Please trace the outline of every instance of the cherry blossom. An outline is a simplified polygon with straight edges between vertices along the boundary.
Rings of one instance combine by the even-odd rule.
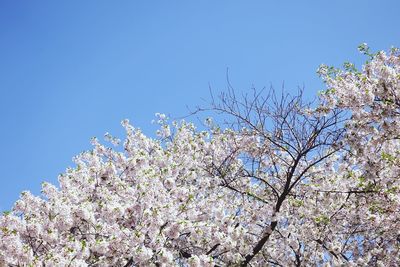
[[[11,211],[0,216],[0,266],[248,266],[400,266],[400,156],[400,55],[397,49],[372,54],[365,43],[359,49],[369,58],[361,70],[346,62],[343,69],[321,66],[318,71],[326,84],[326,90],[320,93],[319,102],[315,105],[305,102],[301,95],[255,94],[240,100],[231,92],[221,95],[219,103],[213,103],[210,108],[232,119],[230,125],[218,124],[210,118],[206,120],[207,130],[200,131],[191,123],[183,121],[170,123],[164,114],[156,114],[159,127],[156,138],[147,137],[125,119],[122,123],[127,135],[122,142],[108,133],[104,136],[110,145],[106,145],[93,138],[93,148],[74,157],[75,167],[68,169],[58,177],[59,184],[42,183],[42,196],[34,196],[29,191],[23,192]]]

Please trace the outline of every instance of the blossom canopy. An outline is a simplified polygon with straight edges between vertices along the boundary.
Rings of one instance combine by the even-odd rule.
[[[318,71],[326,85],[316,106],[304,101],[301,94],[293,96],[259,92],[239,100],[233,92],[222,94],[218,103],[212,103],[211,109],[232,117],[231,124],[225,130],[208,118],[206,131],[198,131],[194,124],[183,121],[170,123],[164,114],[157,114],[159,126],[158,138],[148,138],[125,119],[122,123],[127,136],[121,145],[119,140],[108,134],[109,146],[103,145],[96,138],[92,140],[93,148],[75,157],[76,167],[68,169],[58,177],[59,186],[43,183],[41,196],[34,196],[29,191],[23,192],[11,211],[0,216],[0,266],[248,266],[339,266],[400,266],[400,52],[394,48],[387,52],[371,53],[365,44],[359,48],[369,59],[360,71],[347,62],[342,70],[322,65]]]

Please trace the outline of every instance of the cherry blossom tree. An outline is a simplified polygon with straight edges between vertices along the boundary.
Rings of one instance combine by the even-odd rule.
[[[0,216],[0,266],[309,266],[398,266],[400,262],[400,140],[400,53],[396,48],[388,52],[371,53],[366,44],[358,47],[369,59],[360,71],[348,62],[343,69],[321,66],[318,71],[326,85],[326,90],[320,93],[318,101],[310,103],[304,100],[301,91],[295,96],[283,93],[256,91],[252,94],[238,97],[232,89],[213,100],[209,109],[224,116],[225,123],[218,124],[207,118],[207,130],[197,130],[194,124],[183,121],[170,123],[164,114],[157,114],[158,138],[149,138],[125,119],[122,124],[127,133],[123,142],[107,133],[108,146],[102,144],[96,139],[92,139],[93,149],[82,153],[74,159],[76,166],[58,177],[59,186],[43,183],[41,196],[35,196],[28,192],[23,192],[11,211]]]

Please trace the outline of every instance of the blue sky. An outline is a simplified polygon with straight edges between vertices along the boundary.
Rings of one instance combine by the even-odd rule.
[[[303,85],[309,97],[324,87],[314,72],[320,63],[338,66],[345,61],[362,62],[356,48],[361,42],[366,42],[376,51],[400,45],[400,1],[362,1],[233,1],[100,1],[22,1],[0,0],[0,111],[1,117],[0,152],[0,210],[9,210],[23,189],[39,194],[41,181],[57,182],[57,175],[73,164],[70,158],[84,150],[90,149],[90,137],[102,137],[106,131],[123,138],[120,121],[126,118],[149,135],[153,135],[154,127],[150,123],[157,111],[176,117],[188,114],[187,106],[202,105],[209,97],[209,84],[215,92],[226,90],[226,72],[228,67],[231,84],[239,91],[245,91],[254,86],[258,88],[272,85],[279,90],[284,82],[288,91]]]

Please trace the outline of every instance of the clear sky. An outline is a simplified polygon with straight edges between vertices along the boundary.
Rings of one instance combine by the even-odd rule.
[[[362,62],[356,46],[365,41],[376,51],[400,45],[400,0],[358,1],[354,0],[330,1],[245,1],[223,0],[217,1],[104,1],[100,0],[36,1],[0,0],[0,150],[0,210],[9,210],[22,190],[30,190],[36,194],[40,193],[40,183],[45,180],[57,184],[57,175],[72,165],[71,157],[90,148],[89,138],[96,136],[101,138],[106,131],[123,138],[120,121],[126,118],[149,135],[153,135],[154,127],[150,123],[157,111],[176,117],[188,114],[187,106],[195,107],[209,97],[209,84],[214,91],[225,90],[227,67],[232,85],[240,91],[272,85],[279,90],[284,82],[287,90],[303,86],[310,97],[323,87],[314,71],[322,63],[338,66],[345,61]]]

